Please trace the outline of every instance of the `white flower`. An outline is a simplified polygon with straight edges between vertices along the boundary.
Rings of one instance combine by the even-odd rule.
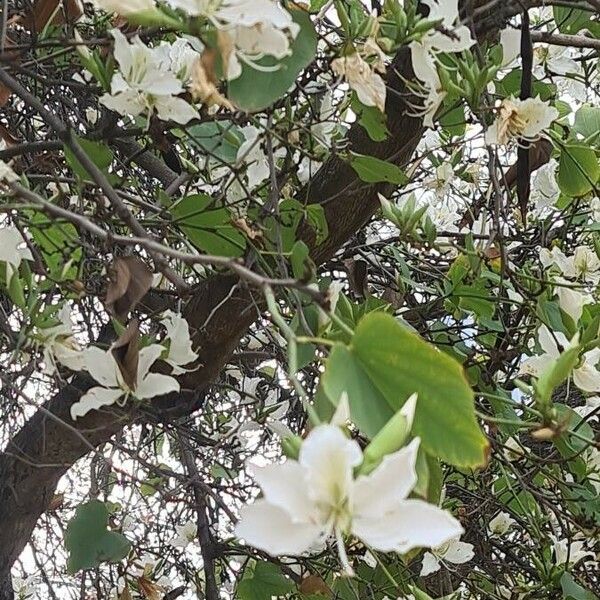
[[[94,0],[94,4],[98,7],[108,12],[114,12],[123,15],[133,14],[145,11],[152,11],[156,8],[154,0]]]
[[[556,565],[562,565],[569,564],[574,564],[583,561],[583,563],[589,563],[590,559],[594,559],[595,557],[594,553],[584,549],[584,541],[574,541],[570,543],[567,539],[559,539],[553,535],[549,535],[553,541],[554,560]]]
[[[267,156],[263,149],[260,139],[260,131],[256,126],[249,125],[240,129],[245,139],[237,151],[236,161],[238,165],[243,164],[247,165],[246,173],[248,181],[248,186],[251,190],[270,176],[269,163]],[[274,155],[275,160],[285,155],[285,149],[280,147],[275,150]]]
[[[85,366],[83,352],[73,335],[72,325],[70,316],[71,312],[69,307],[66,303],[58,313],[60,323],[55,326],[41,330],[45,368],[45,373],[52,374],[56,371],[57,363],[60,363],[73,371],[81,371]]]
[[[600,417],[600,396],[594,396],[586,398],[585,405],[577,407],[573,409],[581,418],[589,420],[598,420]],[[588,419],[586,418],[593,413],[595,414]]]
[[[290,43],[298,34],[299,28],[290,15],[279,3],[271,0],[169,0],[170,4],[192,16],[206,16],[219,30],[219,43],[225,67],[226,80],[238,78],[242,71],[242,63],[247,63],[253,68],[261,68],[255,63],[266,55],[282,58],[290,54]]]
[[[596,284],[600,281],[600,260],[592,249],[586,246],[578,246],[575,250],[573,255],[567,256],[557,247],[553,247],[550,252],[545,248],[540,251],[540,260],[545,268],[555,264],[560,269],[564,276],[585,281]]]
[[[193,351],[190,336],[188,323],[182,316],[170,310],[166,310],[163,314],[161,322],[165,327],[167,331],[166,337],[169,341],[169,348],[168,353],[164,360],[173,367],[172,373],[177,375],[186,371],[182,367],[194,361],[198,358],[198,354]]]
[[[164,350],[163,346],[156,344],[140,349],[135,383],[131,388],[126,382],[110,347],[106,352],[95,346],[87,348],[84,353],[85,368],[96,381],[102,385],[90,389],[71,408],[71,416],[73,420],[83,416],[91,410],[98,410],[103,406],[112,405],[123,396],[127,398],[132,395],[139,399],[145,399],[179,390],[179,383],[173,378],[163,374],[150,372],[150,367],[160,357]]]
[[[434,190],[436,195],[440,198],[444,196],[450,187],[451,182],[454,176],[454,171],[451,162],[444,162],[436,167],[434,175],[430,178],[426,178],[423,182],[424,186]]]
[[[537,79],[543,79],[546,75],[545,70],[547,69],[550,73],[558,75],[577,74],[582,71],[582,65],[571,58],[573,53],[572,49],[566,46],[546,45],[536,45],[534,52],[534,62],[533,73]]]
[[[503,535],[517,522],[506,512],[502,511],[492,519],[489,523],[489,529],[490,535]]]
[[[17,228],[13,227],[0,226],[0,261],[5,262],[15,270],[19,268],[22,260],[34,260],[30,250],[26,245],[22,235]]]
[[[367,106],[376,106],[381,112],[385,112],[386,89],[385,84],[382,78],[369,63],[362,58],[357,51],[352,54],[337,58],[332,61],[331,68],[336,75],[345,79],[351,89],[355,91],[361,103]]]
[[[591,214],[591,218],[593,222],[600,222],[600,198],[593,198],[590,204]]]
[[[522,100],[511,97],[503,100],[499,109],[499,115],[486,132],[485,137],[486,144],[496,144],[501,145],[506,144],[512,139],[523,139],[529,141],[536,141],[541,135],[559,115],[558,111],[547,102],[542,101],[539,97]]]
[[[420,576],[424,577],[438,571],[443,563],[448,562],[455,564],[462,564],[471,560],[474,556],[473,545],[469,543],[463,542],[457,537],[431,550],[433,552],[426,552],[423,557],[422,566]]]
[[[436,29],[429,30],[420,41],[413,41],[410,45],[412,64],[415,75],[422,83],[426,91],[422,110],[417,113],[424,116],[424,124],[428,127],[433,127],[433,117],[442,103],[446,93],[442,88],[436,65],[437,63],[436,55],[441,52],[451,53],[469,49],[474,43],[469,28],[463,25],[454,26],[459,17],[458,10],[458,0],[428,0],[424,2],[430,9],[428,20],[441,20],[441,28],[451,31],[452,35],[447,35]]]
[[[176,536],[172,538],[169,542],[171,546],[184,549],[192,542],[196,539],[197,533],[197,525],[193,521],[189,521],[182,525],[176,525]]]
[[[560,308],[570,316],[577,325],[583,311],[583,306],[594,302],[592,294],[583,293],[572,288],[572,282],[558,277],[554,280],[556,284],[555,291],[557,295]]]
[[[10,183],[18,181],[19,177],[7,163],[1,160],[0,161],[0,183]]]
[[[35,582],[29,577],[23,578],[16,576],[12,576],[12,585],[13,591],[15,595],[15,600],[26,600],[32,597],[36,592],[35,586]]]
[[[560,190],[556,178],[556,171],[558,164],[555,159],[551,159],[549,162],[538,169],[533,177],[531,187],[531,200],[535,202],[536,208],[538,210],[554,205],[560,196]]]
[[[559,358],[561,353],[558,344],[564,349],[577,342],[577,336],[570,343],[562,332],[551,333],[545,325],[541,325],[538,331],[538,342],[543,354],[527,358],[520,366],[519,373],[539,377],[546,368]],[[579,365],[572,370],[573,381],[576,386],[583,391],[592,393],[600,391],[600,372],[596,367],[600,357],[600,348],[594,348],[582,355]]]
[[[507,27],[500,32],[500,42],[503,52],[502,66],[506,66],[513,62],[520,54],[521,32],[519,29],[515,29],[511,27]]]
[[[160,119],[173,121],[183,124],[198,116],[197,111],[183,99],[176,96],[184,91],[182,81],[170,69],[171,65],[165,65],[165,60],[168,56],[168,49],[163,45],[153,49],[147,47],[136,35],[131,44],[118,29],[113,29],[111,33],[115,39],[114,56],[119,65],[119,71],[114,74],[111,83],[111,93],[103,95],[99,101],[107,107],[123,115],[137,116],[143,112],[155,110]],[[180,69],[181,65],[176,63],[175,68]]]
[[[264,497],[242,508],[236,534],[248,543],[273,555],[296,555],[309,551],[322,542],[331,534],[335,534],[342,564],[347,572],[351,572],[342,540],[343,533],[353,534],[374,550],[405,552],[417,547],[437,547],[462,533],[462,526],[449,513],[421,500],[406,498],[418,480],[415,469],[419,440],[415,439],[406,447],[386,457],[371,474],[354,477],[353,470],[362,463],[362,452],[356,441],[348,439],[338,427],[331,425],[319,425],[309,433],[301,448],[298,461],[289,460],[281,464],[271,464],[263,467],[253,466],[254,475],[263,492]]]
[[[522,458],[525,454],[524,449],[515,437],[509,437],[504,444],[503,454],[505,459],[510,462],[516,461]]]

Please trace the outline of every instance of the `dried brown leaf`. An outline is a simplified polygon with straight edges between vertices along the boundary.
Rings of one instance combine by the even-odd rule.
[[[123,333],[111,347],[112,354],[116,361],[124,381],[132,391],[136,388],[137,378],[139,358],[139,341],[140,335],[138,322],[134,318]]]
[[[153,278],[153,273],[143,261],[137,257],[129,256],[115,259],[110,271],[105,303],[107,310],[121,322],[125,321],[129,313],[145,295],[151,287]]]
[[[303,579],[299,586],[299,591],[304,595],[321,595],[329,598],[333,598],[333,592],[322,578],[317,575],[310,575]]]

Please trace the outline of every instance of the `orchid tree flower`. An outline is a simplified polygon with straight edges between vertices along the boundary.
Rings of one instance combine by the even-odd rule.
[[[556,565],[569,565],[581,562],[586,564],[590,567],[596,564],[594,553],[585,549],[585,542],[581,540],[568,542],[570,541],[566,539],[560,539],[554,535],[550,535],[553,542],[554,561]]]
[[[169,542],[170,545],[176,548],[185,549],[188,545],[196,539],[197,533],[197,525],[193,521],[189,521],[181,525],[176,525],[176,534]]]
[[[594,297],[590,294],[581,292],[573,288],[573,282],[567,280],[558,276],[554,281],[556,283],[554,290],[558,298],[559,307],[572,318],[575,324],[577,324],[583,312],[583,306],[594,302]]]
[[[385,112],[386,90],[385,83],[381,76],[376,72],[376,68],[367,62],[358,52],[356,52],[334,59],[331,63],[331,68],[335,75],[344,78],[351,89],[355,91],[361,103],[367,106],[376,106],[381,112]]]
[[[589,246],[578,246],[574,251],[573,255],[567,256],[557,247],[553,247],[551,251],[544,248],[540,252],[540,260],[545,268],[554,265],[559,268],[563,275],[567,277],[580,280],[595,285],[600,282],[600,260],[594,251]]]
[[[73,371],[79,371],[85,368],[85,364],[83,351],[73,334],[73,329],[70,315],[72,314],[69,307],[66,303],[58,313],[59,323],[55,326],[43,329],[40,333],[42,337],[44,364],[45,362],[45,372],[51,376],[56,370],[58,362]]]
[[[516,522],[507,512],[501,511],[489,522],[488,527],[490,535],[495,536],[500,536],[506,534],[510,529]]]
[[[7,281],[10,280],[14,271],[18,270],[22,260],[33,260],[33,257],[29,248],[28,248],[22,235],[16,227],[0,227],[0,262],[6,263],[6,267]]]
[[[173,121],[183,124],[198,116],[197,110],[177,95],[184,92],[184,86],[175,73],[165,67],[164,60],[165,49],[160,47],[152,49],[145,45],[137,35],[130,44],[119,29],[113,29],[111,33],[115,39],[114,55],[120,69],[113,75],[111,83],[111,93],[104,94],[99,100],[104,106],[121,114],[136,116],[146,111],[155,111],[160,119]]]
[[[106,351],[94,346],[87,348],[84,353],[84,360],[85,368],[100,386],[93,387],[84,394],[71,408],[71,416],[73,420],[84,416],[91,410],[97,410],[104,406],[112,405],[123,397],[126,401],[131,395],[141,400],[146,399],[180,390],[179,384],[174,378],[163,374],[150,372],[150,367],[158,360],[165,349],[162,345],[154,344],[140,349],[137,367],[134,372],[126,372],[119,364],[115,358],[113,351],[114,345]]]
[[[561,352],[559,345],[564,349],[577,342],[577,336],[570,343],[562,332],[552,332],[543,324],[538,330],[538,342],[543,354],[527,358],[520,366],[519,373],[531,375],[537,377],[555,361],[560,357]],[[597,368],[597,364],[600,360],[600,348],[594,348],[582,355],[579,365],[572,370],[573,382],[580,390],[591,393],[600,392],[600,372]]]
[[[227,80],[234,80],[242,74],[242,63],[246,63],[253,68],[259,70],[264,69],[256,62],[266,55],[282,58],[291,54],[290,44],[296,37],[300,29],[287,10],[277,2],[270,0],[223,0],[219,2],[206,2],[206,0],[169,0],[169,4],[191,16],[205,16],[219,31],[219,44],[225,68],[225,76]]]
[[[167,310],[163,314],[161,321],[167,331],[166,339],[170,340],[168,352],[164,360],[173,367],[172,373],[176,375],[187,371],[182,367],[193,362],[198,358],[198,354],[193,351],[188,324],[185,318],[171,310]]]
[[[463,564],[471,560],[474,556],[474,548],[472,544],[460,541],[457,537],[431,550],[433,552],[425,552],[422,562],[422,567],[419,575],[423,577],[438,571],[444,563]]]
[[[10,183],[18,181],[19,177],[14,171],[9,164],[1,160],[0,161],[0,183]],[[4,149],[1,146],[0,149]]]
[[[357,442],[346,437],[340,428],[330,424],[322,424],[312,430],[301,446],[298,459],[264,466],[250,466],[263,494],[262,498],[242,508],[235,533],[248,544],[274,555],[298,555],[316,549],[330,534],[335,536],[341,563],[347,575],[352,573],[343,542],[343,534],[354,535],[370,548],[384,552],[393,551],[403,553],[418,547],[438,547],[464,532],[460,523],[447,512],[422,500],[407,497],[418,481],[415,467],[420,440],[416,438],[407,446],[386,456],[370,474],[354,476],[354,471],[363,461],[362,451]]]
[[[500,105],[498,117],[485,133],[485,142],[489,145],[505,145],[511,140],[522,139],[531,142],[540,138],[544,130],[548,128],[559,115],[558,110],[542,100],[538,97],[522,100],[512,97],[504,99]]]
[[[419,114],[424,116],[424,126],[433,127],[433,117],[442,103],[446,93],[443,89],[437,70],[437,62],[436,55],[440,53],[454,53],[469,49],[475,42],[471,35],[469,28],[464,25],[454,25],[459,21],[458,0],[428,0],[424,2],[429,8],[429,20],[441,21],[441,27],[428,31],[421,40],[411,42],[410,47],[413,70],[416,76],[425,88],[424,105]],[[452,34],[450,35],[440,30],[445,29]]]

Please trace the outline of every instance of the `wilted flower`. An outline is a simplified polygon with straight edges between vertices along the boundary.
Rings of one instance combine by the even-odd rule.
[[[511,97],[503,100],[499,109],[499,115],[487,131],[485,138],[487,144],[506,144],[512,139],[520,139],[528,141],[534,141],[539,138],[544,130],[548,128],[559,115],[558,111],[547,102],[542,101],[539,97],[522,100]]]
[[[73,330],[70,315],[71,312],[69,307],[66,303],[58,313],[60,323],[52,327],[41,330],[40,333],[42,339],[45,370],[48,374],[54,374],[58,363],[62,364],[73,371],[77,371],[81,370],[85,367],[83,352],[73,335]]]

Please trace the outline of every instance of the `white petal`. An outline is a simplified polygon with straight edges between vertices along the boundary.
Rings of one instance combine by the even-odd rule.
[[[573,380],[575,384],[580,390],[591,393],[595,393],[600,392],[600,371],[592,364],[586,360],[579,368],[574,369],[573,374]]]
[[[149,373],[139,382],[133,394],[139,399],[144,399],[179,391],[180,386],[176,379],[167,375],[156,373]]]
[[[137,379],[139,383],[149,372],[151,367],[154,363],[161,355],[165,349],[161,344],[152,344],[143,348],[139,351],[138,372]]]
[[[248,465],[256,481],[261,488],[265,498],[269,503],[286,511],[294,522],[303,521],[310,521],[315,513],[315,506],[308,496],[307,492],[306,471],[297,461],[289,460],[281,464],[272,464],[264,466]]]
[[[553,336],[549,329],[545,325],[541,325],[538,331],[538,341],[540,346],[544,352],[553,358],[558,358],[560,354],[555,337],[559,340],[559,333],[555,333],[555,336]]]
[[[156,99],[155,106],[159,118],[166,121],[173,121],[180,124],[186,124],[191,120],[200,116],[195,108],[187,102],[181,98],[170,96],[160,96]]]
[[[110,351],[104,351],[95,346],[90,346],[84,352],[84,361],[86,369],[94,379],[104,387],[111,388],[116,388],[120,386],[119,380],[117,375],[118,367],[116,362]]]
[[[73,371],[79,371],[85,369],[85,363],[83,351],[71,348],[62,343],[57,343],[53,345],[54,355],[57,361]]]
[[[354,483],[352,496],[353,500],[353,512],[358,517],[368,517],[377,518],[377,516],[394,510],[399,502],[406,498],[417,482],[417,476],[415,467],[420,440],[416,437],[409,445],[394,453],[385,456],[381,463],[373,472],[366,476],[359,476]]]
[[[425,552],[422,562],[422,567],[420,572],[420,576],[424,577],[438,571],[440,568],[440,564],[438,558],[430,552]]]
[[[122,115],[129,115],[136,116],[142,113],[147,108],[144,96],[140,94],[135,90],[131,89],[113,95],[106,93],[100,97],[99,102],[108,108]]]
[[[235,535],[244,539],[247,544],[262,550],[274,556],[281,555],[297,555],[307,551],[313,544],[319,541],[322,535],[322,527],[307,523],[294,523],[288,513],[264,500],[258,500],[254,504],[244,506],[240,512],[240,520],[235,529]]]
[[[315,502],[327,505],[336,505],[340,498],[348,495],[353,477],[353,468],[359,465],[362,461],[362,452],[357,442],[347,438],[338,427],[330,425],[319,425],[310,432],[300,448],[299,463],[306,468],[308,472],[306,476],[310,496]]]
[[[122,390],[118,389],[98,387],[94,387],[89,390],[80,400],[71,406],[71,418],[75,421],[78,417],[82,417],[92,410],[97,410],[102,407],[114,404],[123,394]]]
[[[502,66],[508,65],[520,55],[521,31],[510,27],[507,27],[500,32],[500,42],[503,52]]]
[[[395,511],[372,518],[359,518],[354,520],[352,526],[353,533],[370,546],[381,551],[397,551],[404,554],[414,548],[435,548],[462,534],[463,529],[459,522],[448,512],[421,500],[409,500],[399,502]]]
[[[444,561],[448,561],[455,564],[462,564],[471,560],[474,556],[473,545],[469,543],[463,542],[457,539],[454,539],[449,542],[446,547],[442,557]]]

